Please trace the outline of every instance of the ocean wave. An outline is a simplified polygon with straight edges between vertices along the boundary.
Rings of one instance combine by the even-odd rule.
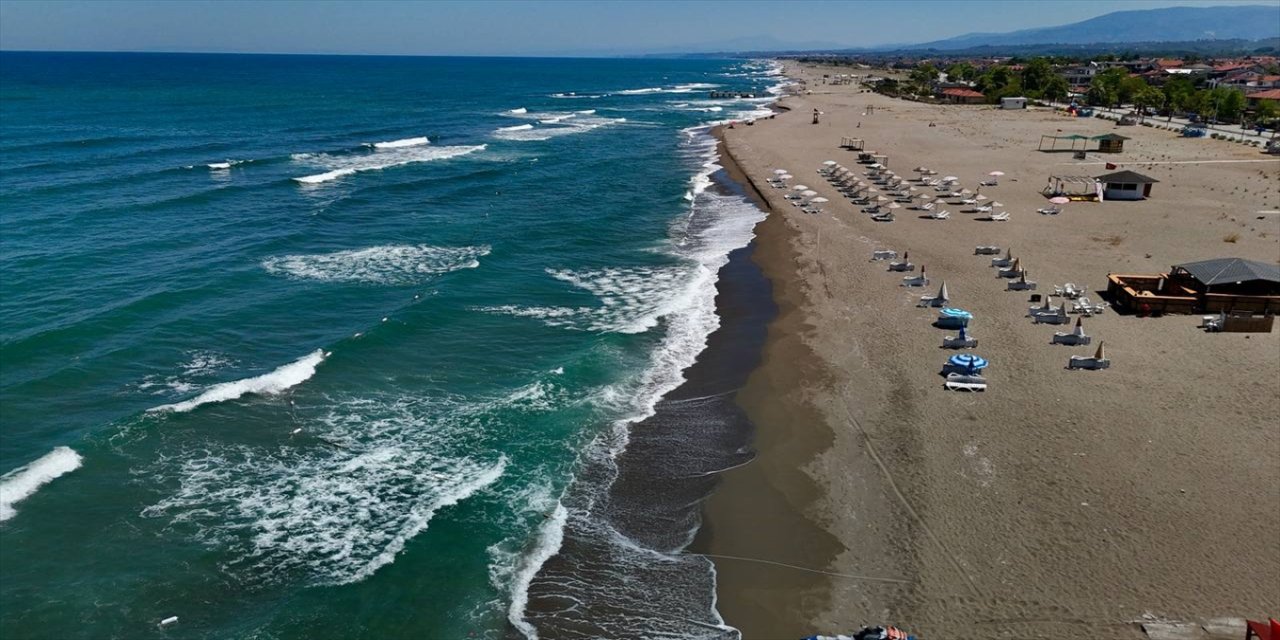
[[[137,385],[138,389],[156,395],[172,394],[181,395],[190,393],[204,386],[202,379],[212,375],[218,371],[234,364],[233,360],[222,354],[206,350],[188,351],[188,360],[179,365],[180,374],[164,376],[155,374],[146,376]]]
[[[227,161],[211,163],[206,165],[208,169],[215,171],[229,170],[231,167],[249,162],[251,160],[225,160]]]
[[[602,95],[592,94],[580,94],[573,92],[566,92],[564,93],[556,93],[550,94],[550,98],[565,99],[594,98],[604,97]]]
[[[314,165],[328,170],[322,173],[292,178],[297,182],[303,184],[318,184],[334,180],[363,171],[380,170],[410,164],[448,159],[473,153],[484,150],[487,146],[483,145],[434,147],[425,145],[405,146],[395,148],[379,149],[371,153],[358,153],[339,155],[321,153],[315,154],[294,154],[290,157],[296,162]]]
[[[159,460],[152,472],[177,479],[177,489],[143,511],[143,516],[167,519],[169,527],[223,553],[223,568],[249,582],[336,585],[362,581],[395,560],[411,539],[426,530],[437,513],[495,485],[508,470],[509,458],[494,451],[486,433],[496,410],[521,407],[527,401],[497,396],[487,401],[440,395],[429,399],[376,395],[365,397],[325,397],[318,406],[297,405],[292,412],[297,429],[287,446],[234,444],[194,447]]]
[[[563,504],[557,501],[554,508],[539,530],[534,546],[529,552],[522,555],[516,564],[510,590],[510,603],[508,609],[508,620],[527,640],[538,640],[537,629],[523,617],[527,606],[529,586],[546,561],[558,553],[563,543],[564,531],[568,519],[569,513]]]
[[[37,492],[40,487],[57,478],[82,466],[82,457],[69,447],[59,446],[43,456],[28,464],[0,476],[0,523],[9,519],[18,513],[14,505]]]
[[[249,378],[212,385],[195,398],[176,403],[157,406],[147,412],[187,412],[201,405],[237,399],[247,394],[264,395],[274,395],[302,383],[313,376],[317,367],[325,358],[324,350],[317,350],[296,361],[278,368],[268,373]]]
[[[595,113],[594,109],[573,113],[557,113],[539,121],[539,126],[529,124],[499,128],[493,133],[494,137],[510,141],[543,141],[562,136],[584,133],[608,126],[627,122],[626,118],[590,117]]]
[[[389,141],[366,143],[367,146],[377,149],[390,149],[414,146],[426,145],[430,143],[429,138],[424,136]]]
[[[673,294],[687,288],[689,279],[696,277],[696,272],[685,266],[666,267],[634,267],[588,270],[548,269],[547,273],[553,277],[593,294],[599,302],[599,306],[553,307],[503,305],[480,308],[486,312],[538,319],[549,326],[605,333],[641,333],[655,326],[661,318],[679,304],[679,298]]]
[[[519,108],[511,109],[505,113],[519,115],[528,113],[528,109],[523,107]]]
[[[269,258],[262,262],[263,268],[272,274],[302,279],[343,282],[360,282],[391,285],[400,285],[417,283],[433,276],[458,270],[479,267],[479,258],[489,254],[490,246],[441,247],[426,245],[382,245],[363,249],[338,251],[333,253],[288,255]]]
[[[697,91],[713,89],[720,86],[719,84],[709,83],[685,83],[667,87],[649,87],[634,89],[629,89],[613,92],[612,95],[643,95],[664,93],[665,94],[678,94],[691,93]]]

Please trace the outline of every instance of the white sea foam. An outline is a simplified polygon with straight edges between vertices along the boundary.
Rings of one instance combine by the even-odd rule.
[[[528,602],[528,589],[533,579],[546,561],[558,553],[563,543],[564,529],[568,519],[568,510],[558,500],[555,507],[540,529],[533,548],[521,557],[514,573],[508,610],[508,621],[529,640],[539,640],[536,628],[524,619],[524,612]]]
[[[656,93],[661,93],[665,91],[663,87],[649,87],[645,88],[621,90],[613,93],[619,95],[642,95]]]
[[[599,98],[604,96],[592,94],[580,94],[573,92],[568,92],[566,93],[555,93],[550,95],[551,98],[566,99],[595,98]]]
[[[184,395],[197,390],[205,383],[204,379],[222,369],[236,363],[225,355],[214,351],[204,350],[195,350],[187,353],[188,360],[178,365],[180,370],[178,374],[170,375],[152,374],[145,377],[137,385],[138,389],[156,395]]]
[[[346,154],[294,154],[290,157],[296,162],[308,164],[328,170],[321,173],[292,178],[297,182],[308,185],[328,182],[359,172],[384,169],[408,164],[448,159],[473,153],[484,150],[486,145],[433,147],[425,145],[415,145],[395,148],[378,149],[373,152]]]
[[[13,470],[0,477],[0,523],[9,519],[18,513],[14,505],[37,492],[40,487],[57,478],[82,466],[82,457],[69,447],[59,446],[43,456],[28,464]]]
[[[225,160],[227,161],[211,163],[206,165],[210,170],[217,171],[229,170],[231,167],[249,162],[248,160]]]
[[[499,128],[493,133],[494,137],[510,141],[543,141],[558,137],[589,132],[603,127],[625,123],[626,118],[615,118],[593,117],[594,109],[575,113],[557,113],[539,121],[540,126],[529,124]]]
[[[522,107],[509,110],[507,113],[512,114],[524,114],[528,113],[528,109]]]
[[[489,254],[490,246],[441,247],[426,245],[383,245],[355,250],[347,250],[330,253],[289,255],[268,258],[262,262],[263,268],[273,274],[302,279],[343,282],[360,282],[390,285],[414,284],[443,273],[478,267],[480,258]]]
[[[674,94],[682,94],[711,89],[721,85],[710,83],[685,83],[676,85],[669,87],[650,87],[635,89],[627,89],[614,92],[615,95],[642,95],[663,93]]]
[[[316,368],[326,357],[322,350],[317,350],[296,361],[259,376],[213,385],[194,398],[178,403],[163,405],[147,410],[151,412],[169,411],[174,412],[187,412],[201,405],[237,399],[247,394],[266,395],[276,394],[302,383],[314,375]]]
[[[414,146],[428,145],[430,142],[428,137],[423,136],[421,137],[415,137],[390,141],[372,143],[368,145],[376,149],[390,149]]]
[[[207,444],[162,459],[152,472],[178,481],[176,490],[143,511],[143,516],[165,518],[170,527],[226,554],[223,568],[249,582],[324,584],[360,582],[394,560],[408,542],[426,529],[439,510],[459,503],[497,483],[508,467],[507,457],[493,453],[495,445],[488,436],[494,410],[509,407],[502,398],[478,402],[456,397],[413,398],[375,395],[367,397],[325,397],[318,406],[295,406],[290,414],[300,430],[287,445]]]

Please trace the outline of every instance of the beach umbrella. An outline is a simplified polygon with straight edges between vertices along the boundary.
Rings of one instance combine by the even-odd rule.
[[[933,199],[935,197],[931,194],[925,193],[918,193],[911,198],[918,199],[922,201]]]
[[[901,205],[895,202],[892,202],[887,205],[887,208],[892,209],[896,209],[901,208]]]
[[[1104,342],[1100,342],[1094,354],[1094,359],[1101,360],[1106,358],[1105,353],[1104,346]]]
[[[1084,337],[1084,332],[1082,326],[1082,317],[1078,317],[1073,333],[1076,337]]]
[[[823,197],[815,197],[810,200],[810,202],[815,203],[822,203],[829,202],[829,200]]]
[[[780,179],[786,180],[791,179],[795,176],[788,174],[780,174]]]
[[[817,195],[817,192],[812,190],[806,190],[801,193],[802,196],[807,197],[812,197]]]
[[[919,166],[915,168],[914,167],[913,172],[922,173],[926,171],[927,171],[927,167]]]
[[[1069,198],[1061,196],[1057,196],[1049,199],[1049,202],[1056,204],[1066,204],[1070,202]]]
[[[988,197],[980,194],[975,197],[975,200],[980,201],[984,201],[988,199]]]
[[[941,285],[938,293],[935,299],[946,301],[950,301],[947,285],[945,279]]]
[[[970,195],[974,192],[966,188],[962,188],[964,189],[961,189],[960,194],[965,195]]]
[[[1004,171],[1000,171],[996,170],[998,171],[992,171],[988,173],[989,176],[993,176],[997,177],[1005,175]]]
[[[952,356],[948,359],[948,363],[954,367],[962,368],[972,372],[984,369],[989,366],[989,362],[985,359],[975,354],[965,353]]]
[[[1005,260],[1009,260],[1012,259],[1011,248],[1012,247],[1007,247],[1006,250],[1004,258]]]
[[[945,182],[956,182],[959,180],[958,177],[954,176],[945,176],[942,180]]]
[[[804,185],[796,185],[792,187],[792,190],[801,191],[805,191],[810,189],[808,186]]]
[[[1067,311],[1065,305],[1065,301],[1064,301],[1060,304],[1059,311],[1059,315],[1064,317],[1067,315]]]
[[[966,327],[962,326],[959,331],[957,338],[958,340],[963,341],[967,340]]]
[[[997,201],[993,201],[991,204],[992,207],[1003,207],[1006,206]]]
[[[826,166],[833,166],[838,164],[836,161],[832,160],[827,160],[822,163],[822,164]]]
[[[877,202],[886,202],[890,199],[882,195],[878,195],[873,199]]]
[[[775,169],[772,173],[779,175],[788,173],[788,170],[784,169]]]

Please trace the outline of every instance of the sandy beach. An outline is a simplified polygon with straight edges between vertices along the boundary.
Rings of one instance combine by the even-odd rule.
[[[757,460],[729,472],[704,509],[707,531],[698,549],[717,556],[719,611],[748,638],[793,638],[812,633],[849,633],[865,624],[892,623],[927,638],[1142,638],[1135,621],[1274,615],[1280,610],[1280,542],[1272,525],[1280,494],[1280,334],[1207,334],[1196,316],[1135,317],[1110,311],[1084,320],[1087,333],[1106,343],[1111,370],[1067,371],[1069,355],[1091,355],[1094,348],[1049,345],[1055,328],[1026,319],[1028,292],[1008,292],[976,245],[1010,247],[1044,294],[1063,282],[1083,283],[1096,301],[1109,272],[1159,273],[1175,264],[1218,257],[1239,257],[1274,262],[1280,257],[1280,216],[1259,212],[1280,210],[1280,163],[1253,148],[1143,127],[1118,129],[1131,138],[1124,154],[1089,154],[1086,160],[1035,151],[1041,135],[1061,132],[1094,135],[1118,130],[1111,121],[1072,118],[1044,109],[1001,111],[988,106],[940,106],[896,100],[848,86],[821,85],[822,74],[848,71],[788,64],[787,73],[808,88],[781,101],[788,113],[722,132],[730,173],[756,187],[771,216],[758,226],[754,258],[771,282],[779,313],[770,325],[762,361],[737,397],[755,425]],[[900,208],[895,223],[874,223],[816,173],[826,159],[861,169],[852,153],[838,148],[842,135],[863,138],[902,175],[923,164],[973,187],[993,169],[1005,172],[998,186],[982,190],[1012,215],[1007,223],[986,222],[954,205],[950,221],[921,219],[922,212]],[[951,351],[939,348],[946,331],[930,326],[938,312],[915,304],[946,280],[954,306],[969,310],[992,388],[984,394],[948,393],[938,372]],[[1037,215],[1049,174],[1098,175],[1109,161],[1156,178],[1151,199],[1139,202],[1072,203],[1058,216]],[[804,214],[763,181],[780,167],[830,200],[823,215]],[[870,255],[875,248],[910,252],[911,262],[926,267],[931,286],[911,289]],[[814,108],[823,112],[820,125],[809,123]]]

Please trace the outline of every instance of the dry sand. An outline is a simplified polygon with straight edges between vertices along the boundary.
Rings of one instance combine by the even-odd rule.
[[[1027,292],[1008,292],[975,245],[1010,246],[1044,291],[1067,280],[1104,290],[1107,272],[1157,273],[1176,263],[1225,256],[1280,260],[1280,217],[1258,211],[1280,209],[1280,166],[1253,148],[1136,126],[1119,130],[1132,139],[1125,154],[1092,155],[1085,161],[1035,151],[1041,133],[1096,134],[1116,130],[1110,121],[1069,118],[1046,110],[1002,111],[983,106],[936,106],[890,99],[850,86],[822,86],[821,74],[849,69],[787,68],[812,91],[783,100],[791,112],[724,132],[725,147],[773,210],[759,230],[755,257],[773,283],[781,314],[771,327],[763,362],[739,397],[758,428],[756,463],[729,472],[706,508],[710,552],[788,564],[823,572],[718,558],[720,611],[751,640],[850,631],[869,623],[893,623],[929,638],[1141,638],[1134,622],[1145,615],[1186,621],[1227,615],[1259,617],[1280,612],[1280,538],[1274,526],[1280,496],[1280,334],[1205,334],[1194,316],[1143,318],[1108,313],[1084,320],[1087,332],[1106,343],[1113,367],[1103,371],[1066,371],[1069,354],[1091,355],[1093,347],[1050,346],[1051,333],[1068,328],[1030,324]],[[951,221],[924,220],[905,208],[891,224],[871,222],[815,172],[826,159],[855,167],[853,154],[837,148],[841,136],[863,137],[902,175],[921,163],[974,185],[992,169],[1006,171],[999,187],[983,189],[1013,215],[1007,223],[983,222],[951,205]],[[915,306],[945,279],[954,304],[973,312],[977,352],[992,362],[986,394],[950,394],[942,389],[943,331],[931,326],[937,311]],[[1059,217],[1037,215],[1049,173],[1100,174],[1109,160],[1160,179],[1148,201],[1069,204]],[[803,215],[763,180],[781,167],[831,200],[822,216]],[[926,266],[932,286],[909,289],[870,254],[877,247],[910,251],[911,262]],[[824,113],[819,126],[808,122],[815,106]]]

